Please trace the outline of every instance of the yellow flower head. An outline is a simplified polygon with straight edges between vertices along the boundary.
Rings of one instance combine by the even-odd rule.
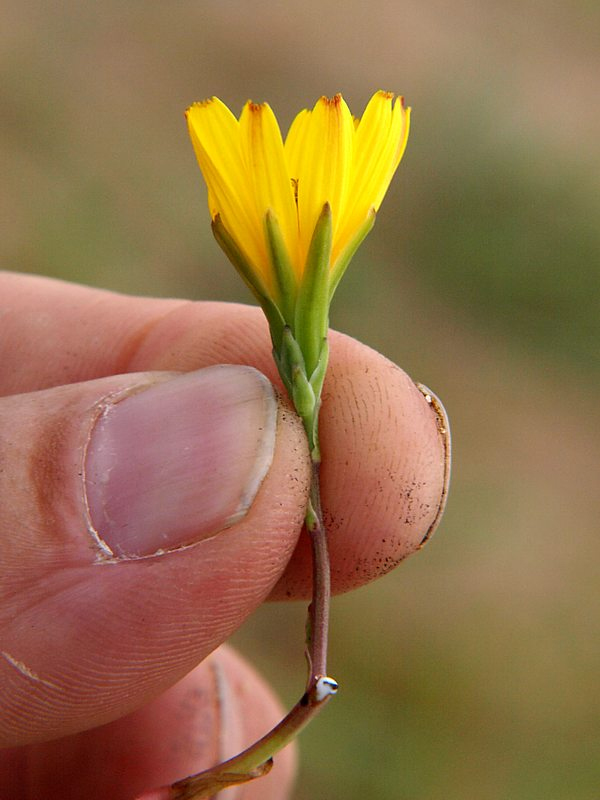
[[[312,109],[298,113],[284,142],[275,116],[267,104],[246,103],[239,121],[217,97],[191,105],[186,114],[192,144],[208,187],[208,198],[214,235],[259,302],[268,320],[276,364],[293,403],[304,423],[313,460],[319,461],[317,424],[321,393],[328,360],[328,315],[332,295],[354,252],[372,227],[378,209],[403,154],[408,136],[410,110],[391,94],[379,91],[371,98],[361,119],[354,119],[341,95],[320,98]]]
[[[210,214],[230,243],[235,246],[251,277],[257,278],[264,289],[274,300],[278,297],[278,283],[272,263],[272,244],[265,226],[266,216],[274,225],[286,252],[290,275],[297,286],[301,283],[317,222],[327,203],[331,213],[331,247],[329,257],[330,280],[334,289],[349,259],[370,228],[406,146],[409,127],[409,109],[404,108],[402,98],[379,90],[370,100],[361,119],[354,118],[341,95],[320,98],[312,110],[303,110],[295,117],[284,143],[275,115],[268,104],[245,103],[239,121],[219,99],[213,98],[192,105],[186,113],[191,139],[208,188]]]

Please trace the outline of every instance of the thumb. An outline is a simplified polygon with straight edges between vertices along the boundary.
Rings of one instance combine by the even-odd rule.
[[[135,709],[180,678],[235,630],[268,594],[292,554],[302,522],[309,477],[309,458],[300,422],[280,404],[269,381],[250,367],[218,366],[183,375],[164,373],[123,375],[0,400],[0,688],[0,747],[62,736],[110,721]]]

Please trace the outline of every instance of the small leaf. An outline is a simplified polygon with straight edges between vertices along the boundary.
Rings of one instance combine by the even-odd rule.
[[[304,356],[307,374],[311,375],[317,365],[323,339],[327,336],[329,305],[329,276],[332,239],[332,217],[330,205],[326,203],[317,221],[311,242],[304,271],[300,285],[296,305],[294,333]]]
[[[292,398],[296,409],[298,413],[303,420],[311,420],[314,415],[316,404],[316,397],[311,385],[302,369],[296,366],[292,373]]]
[[[297,291],[297,280],[281,230],[277,217],[272,209],[268,209],[265,215],[265,231],[269,257],[275,279],[279,302],[278,305],[287,324],[291,326],[293,332],[294,316],[293,310]]]
[[[273,340],[280,339],[285,323],[280,310],[270,298],[269,293],[261,279],[249,263],[233,238],[228,232],[221,220],[220,215],[217,214],[213,220],[211,225],[214,237],[221,248],[234,266],[261,306],[267,318]]]

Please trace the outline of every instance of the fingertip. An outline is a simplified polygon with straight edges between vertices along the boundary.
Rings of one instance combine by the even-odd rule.
[[[321,475],[323,504],[332,564],[332,588],[337,594],[355,588],[384,574],[421,547],[431,535],[441,516],[446,497],[449,471],[449,439],[447,417],[442,416],[441,403],[429,392],[430,400],[403,370],[380,354],[346,336],[335,333],[332,337],[332,360],[324,391],[320,425],[323,460]],[[302,537],[294,558],[273,592],[273,597],[308,596],[310,590],[309,547],[306,537]]]

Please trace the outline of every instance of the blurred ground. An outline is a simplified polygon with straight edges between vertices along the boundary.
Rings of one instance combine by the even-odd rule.
[[[331,666],[344,691],[302,741],[303,765],[294,800],[466,800],[592,800],[598,796],[598,550],[600,270],[600,111],[598,103],[600,8],[593,0],[503,2],[315,2],[118,2],[53,4],[4,0],[0,38],[0,262],[3,268],[37,272],[129,292],[246,301],[245,291],[210,237],[202,183],[181,116],[191,101],[216,93],[237,111],[248,97],[269,100],[286,128],[297,109],[340,90],[357,114],[377,87],[405,93],[415,115],[409,148],[372,235],[359,253],[336,298],[332,324],[382,351],[442,396],[453,422],[455,461],[450,504],[439,532],[427,549],[377,584],[335,601]],[[289,703],[303,680],[302,646],[303,607],[274,606],[261,612],[237,637],[237,644],[260,666]]]

